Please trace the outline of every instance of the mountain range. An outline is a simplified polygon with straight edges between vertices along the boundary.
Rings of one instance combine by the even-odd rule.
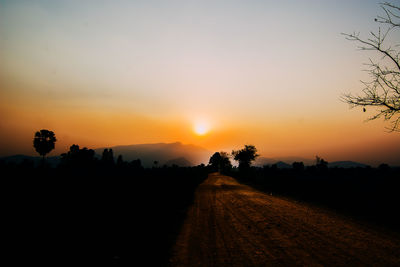
[[[278,168],[291,168],[291,164],[294,162],[303,162],[305,166],[308,166],[315,165],[315,159],[310,159],[298,157],[292,157],[294,156],[290,157],[269,158],[263,157],[258,157],[255,161],[253,165],[256,166],[261,167],[265,165],[269,165],[276,164]],[[363,168],[369,166],[367,165],[362,163],[351,161],[337,161],[333,162],[328,162],[328,167],[331,168],[336,168],[334,167],[343,168],[355,168],[359,167]]]
[[[359,168],[357,167],[364,168],[368,166],[368,165],[362,163],[351,161],[338,161],[334,162],[328,163],[328,167],[331,168],[337,167],[342,168]]]
[[[18,154],[19,155],[14,155],[10,156],[2,157],[0,159],[1,160],[8,164],[11,163],[17,164],[21,164],[25,162],[32,162],[36,166],[40,164],[42,160],[42,157],[36,156],[30,156]],[[55,167],[59,164],[60,160],[60,156],[53,156],[49,157],[46,157],[46,163],[53,167]]]
[[[157,166],[168,165],[189,166],[198,165],[202,163],[207,164],[212,154],[212,152],[201,147],[188,144],[183,144],[179,142],[167,143],[143,144],[129,145],[109,147],[113,150],[115,159],[118,155],[122,155],[124,161],[130,161],[140,159],[144,167],[150,167],[155,165],[154,162],[157,161]],[[101,155],[105,148],[95,149],[96,154]]]
[[[261,157],[256,158],[255,162],[252,164],[255,166],[261,167],[265,165],[270,165],[280,163],[290,164],[290,165],[294,162],[302,162],[307,166],[316,164],[314,159],[310,159],[299,157],[292,156],[288,157],[282,157],[270,158],[259,156]]]
[[[187,144],[183,144],[179,142],[173,143],[138,144],[107,147],[112,149],[115,159],[121,154],[124,161],[129,161],[140,159],[144,167],[161,166],[165,165],[170,166],[174,165],[183,166],[194,166],[203,163],[207,165],[210,158],[213,152],[198,146]],[[266,165],[276,164],[278,168],[291,168],[292,162],[302,162],[307,166],[314,165],[316,160],[299,157],[290,156],[292,157],[280,157],[274,158],[258,157],[252,165],[260,167]],[[13,162],[19,164],[27,160],[32,161],[37,165],[41,162],[41,157],[28,156],[24,155],[16,155],[0,158],[7,163]],[[360,167],[366,167],[367,165],[361,163],[350,161],[338,161],[328,163],[328,167],[332,168],[335,167],[345,168]],[[59,156],[46,157],[46,162],[53,166],[57,166],[60,160]],[[94,149],[97,157],[100,159],[105,147]]]

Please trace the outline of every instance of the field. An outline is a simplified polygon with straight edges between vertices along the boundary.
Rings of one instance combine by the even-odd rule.
[[[78,170],[49,169],[45,170],[36,169],[26,170],[7,169],[8,173],[2,180],[2,194],[5,200],[2,213],[4,234],[2,240],[6,248],[4,255],[18,266],[25,263],[56,266],[67,263],[71,264],[134,265],[142,261],[152,266],[166,266],[170,251],[184,218],[186,209],[192,201],[194,190],[207,176],[206,167],[176,168],[166,168],[131,170],[106,169]]]

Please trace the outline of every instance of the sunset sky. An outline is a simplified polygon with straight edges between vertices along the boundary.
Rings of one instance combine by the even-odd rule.
[[[373,19],[382,12],[377,1],[270,1],[236,0],[222,1],[150,1],[111,1],[0,0],[0,156],[19,154],[36,155],[32,143],[34,132],[41,129],[54,130],[58,141],[52,155],[63,153],[73,144],[93,148],[118,145],[179,141],[185,144],[199,145],[212,151],[237,149],[246,144],[254,144],[264,157],[296,156],[310,158],[319,155],[328,161],[351,160],[374,164],[383,162],[400,165],[400,133],[387,133],[384,121],[364,122],[374,111],[369,108],[365,114],[359,109],[351,109],[339,99],[342,93],[362,91],[360,80],[369,80],[364,65],[373,54],[357,50],[357,44],[346,40],[341,33],[360,32],[362,37],[379,28]],[[400,36],[395,36],[395,41],[399,43]]]

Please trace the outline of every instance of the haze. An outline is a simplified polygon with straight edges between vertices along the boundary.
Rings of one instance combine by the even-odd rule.
[[[400,165],[400,134],[386,132],[382,121],[364,122],[374,111],[352,110],[338,98],[345,92],[361,92],[362,84],[358,81],[369,79],[363,70],[370,54],[356,50],[356,44],[345,40],[341,33],[359,32],[364,36],[379,26],[372,20],[382,12],[377,1],[124,1],[0,1],[0,156],[23,153],[33,155],[32,139],[35,131],[43,128],[55,131],[58,141],[51,156],[65,152],[72,143],[91,148],[119,145],[178,141],[203,147],[212,151],[237,149],[245,144],[254,144],[264,157],[295,156],[310,158],[318,155],[329,161],[352,160],[372,164],[386,163]],[[200,134],[194,130],[200,122],[208,127]]]

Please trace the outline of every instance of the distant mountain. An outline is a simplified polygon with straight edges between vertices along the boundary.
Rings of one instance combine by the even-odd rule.
[[[154,166],[154,161],[158,162],[158,166],[168,165],[170,166],[174,164],[180,166],[194,166],[202,163],[207,164],[213,152],[210,151],[198,146],[188,144],[188,145],[178,142],[173,143],[165,143],[143,144],[128,145],[109,147],[113,149],[115,160],[120,155],[122,155],[125,161],[131,161],[136,159],[140,159],[144,167],[150,167]],[[258,157],[252,165],[260,167],[267,165],[277,164],[278,168],[291,168],[293,162],[303,162],[306,166],[315,164],[314,160],[298,157],[282,157],[276,158]],[[33,161],[36,167],[41,162],[42,158],[37,156],[14,155],[0,158],[3,162],[19,164],[25,161]],[[337,161],[328,163],[328,167],[332,168],[336,167],[343,168],[366,167],[367,165],[362,163],[350,161]],[[60,156],[53,156],[51,157],[46,157],[46,163],[54,167],[58,165],[60,161]],[[104,148],[95,149],[97,157],[101,157]]]
[[[293,162],[303,162],[306,166],[315,165],[315,164],[314,160],[295,157],[285,157],[280,159],[287,159],[285,160],[279,160],[271,158],[269,158],[261,157],[256,159],[255,163],[252,165],[261,167],[267,165],[277,164],[278,168],[291,168]],[[328,167],[331,168],[337,167],[340,168],[354,168],[359,167],[363,168],[369,166],[367,165],[362,163],[350,161],[335,161],[337,162],[332,162],[328,163]]]
[[[115,160],[120,155],[122,155],[124,161],[130,161],[140,159],[144,167],[150,167],[154,166],[154,161],[158,162],[157,166],[162,166],[165,164],[170,166],[174,164],[180,166],[194,166],[202,163],[207,164],[212,154],[212,152],[198,146],[192,145],[185,145],[179,142],[174,143],[166,143],[144,144],[108,147],[113,149]],[[1,157],[0,159],[6,163],[10,163],[19,164],[25,161],[32,161],[36,167],[41,162],[42,158],[40,157],[21,155],[12,155],[14,156]],[[46,157],[46,163],[54,167],[56,167],[60,162],[60,156],[54,156],[52,157]],[[105,148],[95,148],[96,157],[100,158]]]
[[[282,161],[279,161],[273,164],[277,165],[277,168],[282,169],[292,168],[292,165],[286,163]]]
[[[259,157],[251,164],[254,166],[261,167],[265,165],[271,165],[278,161],[277,160],[270,158],[263,157]]]
[[[275,164],[279,162],[283,162],[283,163],[291,165],[293,162],[303,162],[305,166],[315,164],[315,160],[314,159],[310,159],[299,157],[292,156],[288,157],[280,157],[274,158],[258,157],[253,164],[255,166],[261,167],[265,165],[270,165]]]
[[[168,166],[176,165],[180,167],[187,167],[195,165],[193,164],[185,158],[183,157],[178,157],[180,158],[173,159],[166,162],[164,164]]]
[[[179,142],[174,143],[164,143],[146,144],[126,145],[122,146],[106,147],[113,149],[114,157],[122,155],[124,161],[131,161],[136,159],[140,159],[144,167],[150,167],[154,166],[154,161],[157,161],[159,166],[175,161],[186,165],[190,164],[190,166],[197,165],[203,163],[207,164],[212,152],[198,146],[192,145],[186,145]],[[100,156],[105,148],[99,148],[94,151]]]
[[[0,160],[1,160],[8,164],[20,164],[24,162],[33,162],[35,166],[37,166],[41,163],[42,159],[42,157],[36,156],[18,155],[15,155],[11,156],[1,157]],[[45,160],[46,164],[48,164],[54,167],[55,167],[59,164],[60,160],[60,156],[54,156],[50,157],[46,157]]]
[[[340,168],[354,168],[359,167],[363,168],[368,166],[368,165],[361,163],[350,161],[338,161],[334,162],[328,163],[328,167],[331,168],[337,167]]]

